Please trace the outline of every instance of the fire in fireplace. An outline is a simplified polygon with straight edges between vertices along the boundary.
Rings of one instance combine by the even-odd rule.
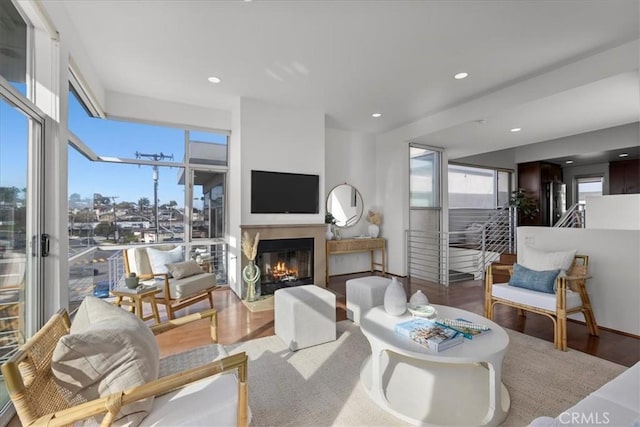
[[[301,238],[299,239],[285,239],[263,240],[259,241],[256,263],[261,269],[261,294],[271,294],[281,288],[309,284],[313,284],[313,260],[314,238]]]

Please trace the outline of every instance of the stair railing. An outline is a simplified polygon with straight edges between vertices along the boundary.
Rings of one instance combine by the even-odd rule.
[[[568,228],[585,228],[586,212],[586,207],[584,203],[575,203],[569,208],[553,226],[553,227]]]

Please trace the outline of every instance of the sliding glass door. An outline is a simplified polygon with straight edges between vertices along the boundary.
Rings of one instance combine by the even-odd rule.
[[[46,245],[46,241],[42,242],[41,212],[40,157],[42,142],[42,119],[35,115],[16,92],[0,86],[0,160],[0,364],[13,354],[19,345],[38,328],[41,320],[41,244]],[[9,401],[3,382],[0,381],[0,407],[5,409]]]

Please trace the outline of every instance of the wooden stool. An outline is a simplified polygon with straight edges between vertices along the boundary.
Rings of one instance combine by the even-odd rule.
[[[116,298],[114,304],[119,307],[131,307],[131,311],[138,316],[141,320],[145,321],[151,319],[155,319],[156,323],[160,323],[160,318],[156,302],[155,295],[161,291],[160,289],[156,288],[149,289],[138,293],[135,289],[121,288],[110,291]],[[144,301],[148,302],[151,305],[152,315],[144,316],[142,308],[142,302]]]

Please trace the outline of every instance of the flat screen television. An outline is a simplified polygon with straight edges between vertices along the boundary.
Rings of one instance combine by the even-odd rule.
[[[319,176],[315,175],[267,171],[251,170],[251,213],[269,213],[310,214],[319,212]]]

